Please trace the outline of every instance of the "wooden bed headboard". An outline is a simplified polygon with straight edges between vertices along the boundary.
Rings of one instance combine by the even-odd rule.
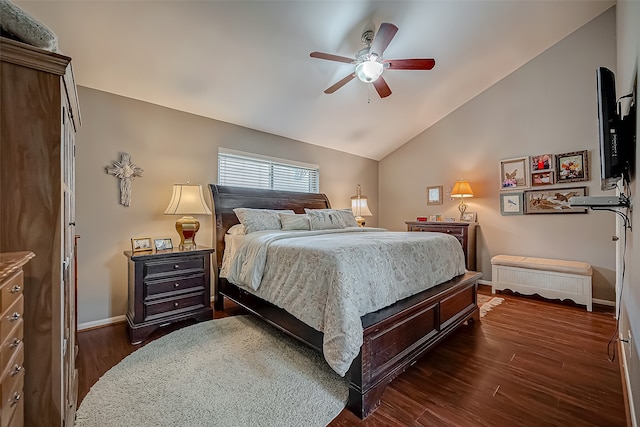
[[[221,268],[224,249],[224,237],[229,228],[240,222],[232,209],[239,207],[261,209],[291,209],[298,213],[304,213],[304,208],[315,209],[321,209],[330,208],[330,202],[325,194],[315,193],[306,193],[227,186],[209,184],[212,196],[215,219],[216,256],[218,268]]]

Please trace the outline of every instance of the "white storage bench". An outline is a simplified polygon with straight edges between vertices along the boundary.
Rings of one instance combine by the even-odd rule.
[[[588,312],[592,312],[592,268],[590,264],[582,262],[508,255],[496,255],[491,259],[492,269],[492,291],[508,289],[512,291],[527,295],[537,294],[545,298],[554,299],[569,299],[578,304],[585,304]]]

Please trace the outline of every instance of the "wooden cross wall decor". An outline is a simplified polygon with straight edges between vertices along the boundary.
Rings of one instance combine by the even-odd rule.
[[[141,177],[144,171],[144,170],[131,162],[131,156],[126,153],[121,153],[121,162],[117,161],[113,162],[113,166],[106,167],[107,173],[113,175],[120,180],[120,204],[126,207],[130,206],[131,198],[131,186],[132,182],[135,177]]]

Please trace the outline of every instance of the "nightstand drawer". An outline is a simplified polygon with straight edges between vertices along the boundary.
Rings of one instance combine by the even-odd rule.
[[[24,311],[24,299],[21,295],[2,315],[0,319],[0,340],[4,341],[11,333],[18,321],[22,319]]]
[[[475,270],[475,261],[476,229],[477,223],[458,222],[426,221],[406,221],[407,231],[414,232],[437,232],[451,235],[457,238],[461,245],[465,256],[466,266],[467,270]]]
[[[21,319],[16,322],[15,327],[11,330],[9,336],[5,339],[0,348],[0,366],[4,367],[14,355],[17,352],[19,345],[23,340],[23,335],[24,321]]]
[[[145,321],[156,319],[160,317],[167,317],[187,311],[196,310],[204,307],[203,302],[205,300],[203,291],[196,293],[189,294],[181,298],[163,299],[145,302]]]
[[[153,297],[158,297],[166,293],[182,293],[197,290],[203,291],[205,284],[205,275],[204,273],[195,275],[175,277],[171,279],[145,281],[145,291],[146,298]]]
[[[147,261],[144,265],[144,276],[147,277],[157,275],[172,274],[174,273],[179,274],[188,271],[204,271],[205,265],[203,257],[191,257],[189,258],[175,258],[166,260]]]
[[[0,312],[3,312],[20,297],[23,293],[23,271],[21,270],[9,279],[2,288],[0,296],[1,300],[0,308]]]

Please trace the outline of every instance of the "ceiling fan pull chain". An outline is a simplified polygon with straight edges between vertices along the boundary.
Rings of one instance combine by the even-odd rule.
[[[368,103],[369,105],[371,102],[371,89],[372,83],[369,83],[367,86]]]

